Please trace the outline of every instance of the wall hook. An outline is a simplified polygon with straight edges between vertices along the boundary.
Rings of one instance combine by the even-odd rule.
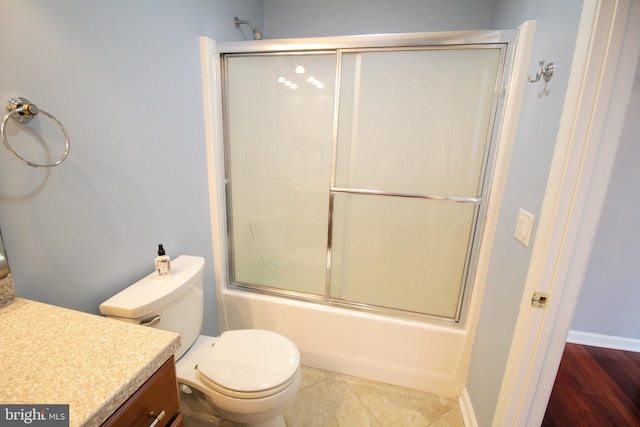
[[[539,60],[537,74],[536,72],[535,78],[532,79],[530,75],[527,80],[532,83],[539,81],[542,76],[547,83],[550,80],[555,70],[555,66],[553,62],[549,62],[549,63],[545,65],[545,60]]]

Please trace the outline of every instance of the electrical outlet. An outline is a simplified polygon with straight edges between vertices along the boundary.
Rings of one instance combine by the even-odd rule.
[[[525,247],[529,246],[535,219],[534,215],[521,208],[518,215],[518,219],[515,232],[515,238],[522,243]]]

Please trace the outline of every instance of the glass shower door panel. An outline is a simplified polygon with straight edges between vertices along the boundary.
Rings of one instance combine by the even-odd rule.
[[[236,283],[321,295],[325,293],[326,274],[327,214],[328,210],[335,71],[336,55],[278,55],[225,57],[227,71],[228,169],[232,256],[232,280]],[[310,75],[323,85],[309,83]],[[300,65],[305,72],[295,72]]]
[[[334,195],[331,261],[331,297],[335,299],[450,318],[456,317],[467,260],[467,250],[472,230],[475,205],[435,201],[424,199],[338,193]]]
[[[479,197],[480,182],[491,124],[491,117],[501,52],[499,48],[455,48],[446,50],[442,49],[356,52],[342,54],[335,183],[337,187],[360,188],[397,192],[466,197]]]

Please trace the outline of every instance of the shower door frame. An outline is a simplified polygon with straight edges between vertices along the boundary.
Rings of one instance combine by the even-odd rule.
[[[485,31],[466,31],[313,38],[309,39],[266,40],[245,42],[229,42],[217,44],[221,77],[224,160],[224,192],[226,220],[227,264],[225,288],[273,296],[280,296],[315,303],[419,321],[427,321],[461,328],[465,326],[478,256],[498,145],[498,139],[504,107],[505,92],[510,76],[510,65],[513,60],[517,30],[489,30]],[[363,194],[428,199],[434,198],[418,194],[404,194],[373,190],[340,188],[335,185],[335,158],[337,147],[337,127],[340,85],[340,57],[343,52],[367,52],[372,51],[462,49],[468,48],[496,48],[500,50],[487,137],[482,169],[478,185],[479,197],[448,197],[446,202],[475,204],[464,270],[459,288],[459,294],[455,317],[448,317],[415,312],[352,301],[331,298],[332,207],[335,193]],[[228,175],[229,155],[229,136],[227,131],[229,123],[227,103],[225,55],[308,55],[328,53],[336,54],[336,83],[334,103],[334,114],[329,195],[327,258],[325,292],[322,296],[290,290],[234,281],[234,268],[230,180]]]

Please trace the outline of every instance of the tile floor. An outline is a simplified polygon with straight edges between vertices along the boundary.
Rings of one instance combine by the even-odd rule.
[[[298,396],[292,407],[287,410],[284,415],[287,427],[381,427],[394,426],[411,427],[415,426],[444,427],[465,427],[457,398],[444,397],[429,393],[371,381],[308,367],[302,367],[302,376]]]

